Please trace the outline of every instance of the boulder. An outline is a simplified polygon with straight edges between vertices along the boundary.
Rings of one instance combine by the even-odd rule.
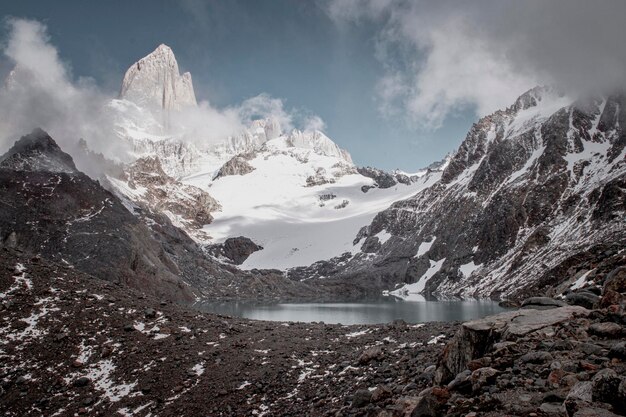
[[[447,388],[451,391],[456,391],[467,394],[471,393],[472,389],[472,382],[469,377],[472,375],[472,371],[466,370],[457,375],[449,384],[448,382]]]
[[[425,384],[431,384],[434,378],[437,367],[436,365],[430,365],[419,375],[416,377],[416,381]]]
[[[612,412],[602,408],[596,407],[586,407],[579,410],[573,414],[573,417],[619,417],[618,415]]]
[[[526,299],[522,303],[522,308],[545,309],[549,309],[566,306],[568,303],[548,297],[531,297]]]
[[[468,361],[467,367],[470,371],[474,371],[480,368],[486,367],[491,365],[492,361],[493,360],[489,357],[484,357],[482,358],[474,359],[469,362]]]
[[[611,271],[606,277],[604,281],[603,294],[610,290],[614,291],[618,293],[626,293],[626,266],[621,266]]]
[[[616,323],[610,322],[602,322],[600,323],[593,323],[589,328],[589,333],[594,334],[601,337],[608,338],[617,338],[621,336],[624,332],[622,326]]]
[[[565,410],[564,411],[564,406],[560,403],[545,402],[541,404],[539,408],[542,413],[542,415],[551,416],[549,415],[558,416],[562,416]]]
[[[375,359],[380,359],[383,355],[383,349],[379,346],[374,346],[366,349],[362,352],[358,359],[359,364],[364,365],[370,362]]]
[[[435,417],[443,415],[445,406],[450,397],[450,393],[446,388],[436,387],[432,387],[424,390],[418,395],[417,402],[415,407],[410,415],[412,417]]]
[[[600,302],[600,297],[592,292],[586,291],[579,291],[577,292],[571,292],[566,295],[566,299],[569,304],[584,307],[588,309],[593,309],[598,307]]]
[[[78,387],[84,387],[90,384],[91,380],[88,377],[82,376],[73,381],[73,386]]]
[[[549,403],[562,403],[566,400],[566,395],[564,395],[562,391],[550,391],[543,395],[543,401]]]
[[[242,236],[232,237],[227,239],[222,243],[210,245],[206,246],[205,250],[211,255],[220,258],[225,258],[236,265],[240,265],[253,253],[260,250],[263,250],[263,247],[257,244],[249,238]]]
[[[609,350],[608,356],[611,358],[617,358],[622,360],[626,359],[626,342],[622,341],[616,343],[614,343]]]
[[[592,378],[592,395],[593,401],[599,401],[613,404],[617,400],[618,390],[621,380],[615,371],[607,368],[600,371]]]
[[[418,402],[418,397],[401,397],[395,401],[393,405],[393,409],[398,413],[393,415],[410,416],[413,411],[416,407]]]
[[[613,290],[609,289],[603,293],[600,304],[600,308],[607,308],[612,305],[619,305],[625,301],[626,297],[619,293]]]
[[[520,357],[520,361],[523,363],[529,363],[538,364],[545,363],[553,361],[553,356],[549,352],[543,351],[532,351],[534,352],[529,352]]]
[[[467,365],[471,360],[484,357],[496,343],[504,341],[512,341],[536,331],[570,320],[577,316],[587,316],[591,313],[585,308],[577,306],[566,306],[553,309],[547,314],[541,310],[525,309],[507,312],[464,323],[453,339],[448,343],[439,359],[437,368],[435,372],[434,382],[439,385],[448,383],[458,374],[467,368]]]
[[[617,395],[616,400],[614,404],[618,410],[626,410],[626,378],[622,377],[621,380],[620,384],[618,387]]]
[[[377,402],[385,399],[391,397],[393,393],[391,389],[386,385],[382,385],[377,387],[372,391],[371,396],[371,402]]]
[[[484,386],[489,385],[494,383],[499,372],[495,369],[490,367],[486,367],[475,370],[471,373],[470,379],[472,386],[472,391],[477,392]]]
[[[355,392],[352,399],[352,407],[354,408],[358,408],[363,407],[369,404],[371,400],[372,394],[369,390],[365,389],[360,389]]]
[[[590,405],[593,401],[592,394],[593,384],[589,381],[582,381],[584,382],[579,382],[572,387],[567,396],[564,403],[566,410],[568,416],[573,416],[577,411]]]

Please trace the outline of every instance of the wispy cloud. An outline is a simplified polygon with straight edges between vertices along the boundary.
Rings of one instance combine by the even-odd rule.
[[[317,115],[313,115],[308,117],[304,119],[303,130],[318,131],[325,131],[326,129],[326,125],[324,121],[318,116]]]
[[[0,152],[4,151],[17,138],[36,127],[41,127],[46,130],[63,146],[69,149],[75,145],[79,138],[84,138],[91,149],[124,159],[125,147],[123,142],[115,140],[117,119],[120,115],[115,113],[109,105],[116,94],[101,91],[90,78],[73,78],[69,65],[62,61],[47,32],[47,27],[38,21],[21,19],[8,19],[5,23],[8,34],[3,52],[14,68],[0,92]],[[256,118],[271,118],[277,121],[285,131],[297,127],[309,127],[322,128],[325,123],[317,116],[302,117],[300,110],[286,108],[282,100],[266,94],[260,94],[235,105],[219,109],[205,100],[200,102],[197,108],[190,108],[170,115],[171,130],[166,133],[205,145],[239,134]],[[145,113],[139,112],[137,117],[144,117]]]
[[[73,80],[68,66],[62,62],[56,49],[50,43],[45,26],[36,21],[19,19],[8,19],[6,23],[9,33],[4,52],[5,56],[15,65],[14,70],[10,73],[0,94],[0,145],[4,145],[36,127],[42,127],[54,133],[62,143],[70,138],[74,141],[81,137],[89,137],[103,139],[104,132],[98,127],[106,125],[101,110],[105,98],[90,79]]]
[[[329,15],[339,24],[372,24],[378,27],[377,56],[387,71],[376,87],[382,113],[388,114],[402,113],[423,127],[438,128],[449,113],[461,108],[472,107],[479,116],[511,104],[518,95],[537,84],[551,84],[574,93],[614,88],[626,85],[626,26],[622,22],[626,12],[626,2],[618,0],[591,2],[580,0],[525,1],[501,0],[443,0],[435,2],[402,0],[331,0],[326,5]]]

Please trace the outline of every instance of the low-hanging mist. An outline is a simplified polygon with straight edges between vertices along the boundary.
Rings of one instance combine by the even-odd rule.
[[[101,90],[91,78],[74,76],[70,65],[62,60],[48,33],[46,25],[34,20],[10,18],[5,21],[7,37],[3,48],[4,58],[8,60],[13,69],[7,76],[3,87],[0,91],[0,112],[4,115],[0,121],[0,151],[4,151],[18,138],[38,126],[47,131],[64,147],[71,151],[80,139],[84,139],[90,149],[111,158],[124,161],[128,152],[124,143],[116,140],[116,107],[109,104],[118,97],[116,92]],[[298,109],[286,109],[281,99],[262,93],[235,106],[218,108],[206,100],[199,102],[197,107],[190,107],[168,114],[169,123],[157,133],[165,137],[173,137],[202,146],[213,144],[240,133],[255,119],[270,118],[278,122],[284,132],[295,127],[322,130],[325,124],[317,115],[310,115]],[[162,118],[162,114],[150,114],[157,121]]]

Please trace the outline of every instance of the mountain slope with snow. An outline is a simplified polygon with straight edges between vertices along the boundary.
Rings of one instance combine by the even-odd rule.
[[[9,151],[0,157],[0,192],[2,196],[2,208],[0,212],[0,248],[9,247],[20,251],[35,261],[40,257],[122,286],[128,286],[166,300],[189,302],[205,298],[294,298],[333,297],[325,289],[289,280],[282,273],[274,271],[247,272],[215,259],[183,231],[198,225],[188,224],[194,221],[203,224],[210,221],[207,208],[215,208],[215,202],[204,192],[192,186],[178,183],[164,174],[155,159],[138,160],[128,173],[135,188],[129,189],[140,197],[133,203],[106,190],[101,182],[93,180],[75,167],[72,157],[63,151],[49,135],[40,129],[20,138]],[[172,215],[184,219],[178,227],[170,219]]]
[[[550,88],[537,87],[520,96],[511,107],[484,117],[474,124],[458,149],[444,160],[416,173],[386,172],[371,167],[356,167],[348,153],[320,131],[287,128],[272,118],[255,120],[236,134],[213,141],[193,136],[198,131],[170,122],[164,115],[183,114],[196,104],[192,85],[181,80],[172,50],[162,46],[127,70],[120,97],[106,106],[115,123],[115,131],[131,163],[120,173],[110,176],[108,184],[134,214],[152,227],[159,218],[174,224],[206,249],[216,262],[232,263],[220,258],[227,244],[247,256],[236,258],[241,270],[280,269],[294,281],[338,283],[338,289],[359,288],[368,291],[388,290],[399,296],[419,297],[423,295],[511,297],[526,292],[543,292],[584,272],[589,278],[603,269],[603,259],[617,255],[626,242],[624,218],[626,101],[623,95],[575,101]]]
[[[314,262],[358,250],[359,246],[353,244],[354,237],[360,228],[369,223],[378,212],[386,208],[393,202],[414,194],[434,181],[433,175],[408,185],[399,183],[386,189],[375,188],[366,194],[362,190],[363,186],[373,187],[374,180],[359,174],[353,165],[340,158],[319,154],[313,149],[292,147],[288,137],[280,137],[267,142],[262,150],[249,155],[246,162],[254,169],[242,175],[230,175],[213,179],[210,173],[187,177],[183,181],[208,191],[222,206],[222,211],[214,214],[215,220],[203,229],[219,242],[229,237],[244,235],[265,248],[253,254],[243,263],[242,269],[271,268],[286,269],[291,267],[308,265]]]
[[[395,294],[430,293],[445,295],[507,297],[527,293],[542,293],[577,277],[577,273],[589,272],[589,277],[602,272],[604,263],[623,252],[626,245],[626,130],[626,97],[621,95],[583,100],[574,102],[548,88],[536,88],[523,95],[509,108],[484,117],[474,125],[436,183],[412,197],[396,203],[376,216],[370,225],[359,233],[358,239],[365,239],[362,251],[333,271],[335,278],[390,290],[406,285]],[[298,277],[310,278],[320,275],[314,268],[299,272]]]

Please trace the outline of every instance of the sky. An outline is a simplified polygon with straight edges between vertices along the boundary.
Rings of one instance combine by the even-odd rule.
[[[626,14],[626,2],[619,0],[601,0],[592,4],[583,0],[464,1],[374,0],[173,1],[159,0],[111,1],[69,0],[59,2],[25,0],[0,3],[0,14],[4,19],[2,38],[4,57],[0,58],[0,70],[5,74],[17,59],[29,59],[37,67],[37,54],[28,49],[35,35],[41,51],[52,49],[48,66],[60,66],[59,84],[71,89],[83,99],[117,95],[124,72],[133,63],[164,42],[174,50],[181,69],[192,73],[197,98],[220,115],[227,109],[242,108],[258,95],[275,100],[298,128],[315,119],[329,137],[352,154],[356,164],[412,171],[439,160],[458,146],[476,118],[512,104],[517,96],[538,84],[556,84],[565,89],[600,89],[623,85],[626,63],[626,28],[621,21]],[[15,19],[27,19],[41,25],[20,38],[16,35]]]

